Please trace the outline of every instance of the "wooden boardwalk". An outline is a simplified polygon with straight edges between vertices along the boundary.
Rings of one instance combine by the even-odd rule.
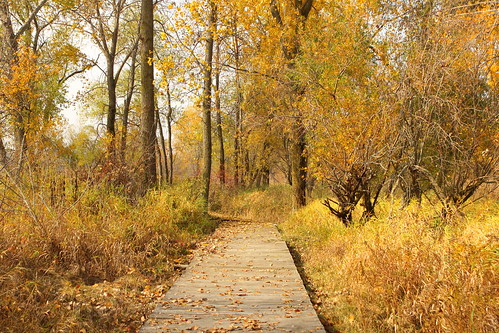
[[[140,331],[142,333],[170,332],[231,332],[236,331],[289,332],[325,332],[314,310],[286,245],[273,225],[258,223],[237,223],[228,228],[228,236],[216,246],[211,247],[209,252],[196,257],[183,274],[168,292]]]

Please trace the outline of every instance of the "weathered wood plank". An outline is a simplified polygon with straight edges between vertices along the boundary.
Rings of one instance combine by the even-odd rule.
[[[139,332],[144,333],[196,331],[203,332],[253,331],[276,332],[325,332],[314,310],[286,245],[273,225],[260,223],[241,223],[236,225],[227,238],[213,252],[195,258],[180,278],[168,292]]]

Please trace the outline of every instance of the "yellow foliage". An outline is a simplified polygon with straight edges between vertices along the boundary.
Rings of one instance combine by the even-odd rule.
[[[9,69],[5,70],[0,77],[0,84],[3,88],[3,92],[0,96],[0,101],[5,109],[22,113],[33,111],[33,105],[34,101],[38,95],[35,89],[36,83],[41,79],[36,63],[37,58],[31,48],[21,46]]]

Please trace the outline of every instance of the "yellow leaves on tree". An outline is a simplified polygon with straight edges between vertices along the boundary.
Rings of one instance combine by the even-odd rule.
[[[201,146],[203,138],[202,129],[202,118],[199,108],[191,106],[186,109],[175,125],[173,130],[176,134],[176,137],[174,141],[176,156],[176,172],[178,175],[187,176],[199,175],[201,166],[200,164],[201,158]]]
[[[11,65],[10,71],[1,72],[0,80],[0,84],[3,88],[3,92],[0,96],[0,102],[3,108],[11,112],[20,113],[27,113],[34,109],[33,104],[38,96],[35,91],[35,83],[41,79],[36,64],[36,56],[30,48],[25,47],[21,47]]]
[[[38,57],[30,47],[21,46],[13,59],[9,68],[0,73],[0,87],[2,87],[2,92],[0,95],[0,110],[4,111],[9,120],[7,123],[15,129],[20,129],[24,136],[23,140],[28,141],[32,143],[50,128],[55,128],[54,118],[44,113],[45,102],[43,92],[41,85],[49,82],[49,76],[53,76],[59,70],[48,65],[42,66],[37,63]]]

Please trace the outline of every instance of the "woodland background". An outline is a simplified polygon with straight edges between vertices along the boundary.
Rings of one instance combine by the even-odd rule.
[[[425,0],[267,0],[263,1],[187,0],[88,0],[0,0],[0,326],[8,332],[60,331],[65,332],[135,331],[148,314],[151,300],[160,296],[176,273],[174,265],[187,261],[190,250],[218,224],[207,214],[209,210],[256,219],[273,217],[303,263],[303,272],[320,315],[331,331],[488,332],[498,331],[498,226],[499,4],[495,1]],[[69,131],[61,112],[79,112],[83,124]],[[77,96],[68,98],[82,84]]]

